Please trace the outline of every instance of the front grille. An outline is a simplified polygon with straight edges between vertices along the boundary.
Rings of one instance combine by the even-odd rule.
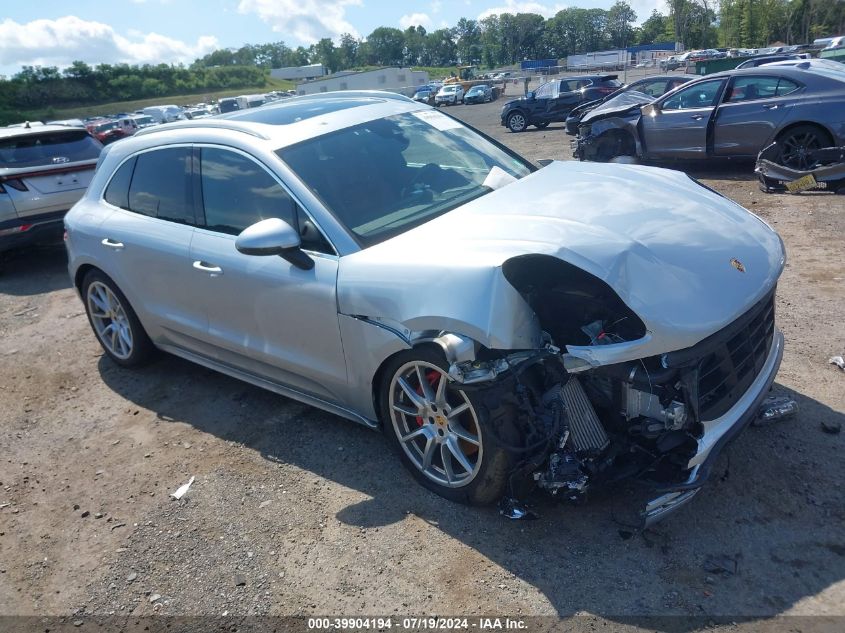
[[[747,390],[763,368],[773,339],[775,318],[774,301],[774,291],[770,295],[724,330],[727,336],[721,338],[718,333],[712,337],[715,344],[703,357],[699,367],[699,411],[701,420],[712,420],[726,413]]]

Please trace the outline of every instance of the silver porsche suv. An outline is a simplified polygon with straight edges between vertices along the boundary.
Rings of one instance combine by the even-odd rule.
[[[624,477],[644,481],[655,490],[642,515],[648,523],[683,505],[702,487],[720,450],[746,426],[777,375],[784,340],[774,323],[774,295],[785,257],[780,237],[761,219],[677,171],[637,166],[554,162],[540,169],[477,131],[431,107],[388,93],[349,92],[303,97],[226,116],[159,126],[107,147],[86,196],[65,217],[70,272],[97,338],[111,360],[127,368],[147,362],[158,349],[383,431],[415,479],[449,500],[481,505],[540,489],[567,501],[581,501],[593,488]]]

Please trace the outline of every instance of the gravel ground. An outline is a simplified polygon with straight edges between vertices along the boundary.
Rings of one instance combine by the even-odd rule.
[[[680,165],[704,182],[762,216],[783,235],[790,258],[778,291],[779,322],[788,343],[775,391],[794,395],[801,408],[797,419],[747,431],[722,456],[718,473],[694,502],[657,527],[632,537],[625,524],[630,496],[624,491],[597,494],[586,507],[564,507],[539,497],[533,501],[541,520],[508,523],[493,508],[471,509],[451,504],[415,485],[380,435],[341,419],[167,356],[139,372],[119,369],[103,357],[67,277],[63,249],[49,248],[18,255],[6,265],[0,284],[0,615],[174,614],[178,615],[441,614],[557,615],[592,614],[616,623],[627,616],[662,614],[764,618],[780,614],[845,616],[845,496],[843,492],[843,435],[823,432],[822,424],[840,425],[845,417],[845,375],[826,360],[845,351],[845,268],[842,257],[845,198],[826,195],[776,196],[760,193],[748,164],[724,163],[709,167]],[[515,135],[498,125],[500,102],[447,110],[531,158],[569,159],[569,140],[560,125]],[[178,502],[167,494],[196,476],[189,493]],[[609,622],[591,619],[578,628],[593,630]]]

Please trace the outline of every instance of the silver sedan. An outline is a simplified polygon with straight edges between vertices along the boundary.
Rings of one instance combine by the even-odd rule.
[[[541,169],[447,115],[397,95],[352,92],[291,99],[279,104],[210,119],[159,126],[108,147],[87,193],[66,217],[69,269],[96,336],[111,360],[127,368],[143,364],[159,349],[374,428],[382,428],[415,479],[450,500],[479,504],[522,495],[535,486],[566,500],[581,500],[590,488],[625,476],[648,482],[656,490],[643,515],[650,522],[690,500],[705,481],[716,455],[748,422],[773,381],[781,359],[784,340],[774,325],[773,294],[785,260],[780,238],[762,220],[676,171],[634,166],[553,163]]]

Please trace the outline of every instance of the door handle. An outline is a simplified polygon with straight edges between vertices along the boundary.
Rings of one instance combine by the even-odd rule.
[[[222,268],[219,267],[204,261],[199,260],[193,262],[193,268],[197,270],[211,274],[213,276],[222,275],[223,273]]]
[[[774,110],[778,108],[779,106],[779,104],[770,104],[762,106],[767,110]]]
[[[101,242],[101,244],[107,247],[111,248],[115,250],[120,250],[124,248],[124,244],[121,242],[113,240],[110,238],[104,238]]]
[[[691,115],[690,118],[697,121],[702,119],[705,116],[698,114],[694,114],[696,115]]]

